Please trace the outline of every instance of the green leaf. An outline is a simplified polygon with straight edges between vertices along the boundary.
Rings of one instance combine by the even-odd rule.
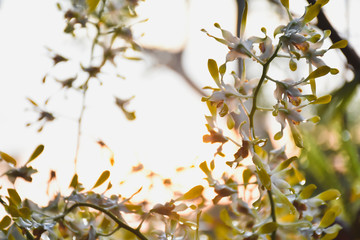
[[[29,159],[26,163],[25,165],[29,163],[35,159],[42,153],[44,149],[44,145],[39,145],[32,154]]]
[[[287,9],[289,9],[289,0],[281,0],[281,4]]]
[[[317,195],[316,198],[323,200],[323,201],[327,201],[334,200],[340,197],[341,195],[341,193],[336,189],[331,189],[327,190]]]
[[[232,116],[231,115],[230,113],[227,118],[227,126],[229,130],[233,129],[235,125],[235,122]]]
[[[109,178],[110,174],[111,173],[107,170],[105,170],[100,176],[97,181],[92,188],[93,189],[101,185]]]
[[[224,103],[222,108],[219,113],[220,116],[223,117],[227,115],[228,113],[229,108],[228,108],[227,104]]]
[[[316,99],[315,101],[311,102],[311,104],[326,104],[330,102],[332,98],[332,96],[330,95],[325,95],[321,97]]]
[[[197,186],[196,186],[191,189],[182,196],[177,199],[176,201],[183,200],[187,200],[194,199],[200,196],[201,196],[202,193],[204,189],[204,187],[200,185],[199,185]]]
[[[319,116],[315,116],[313,117],[308,119],[307,121],[310,121],[316,124],[316,123],[320,122],[321,118]]]
[[[219,72],[217,64],[215,60],[211,59],[209,59],[208,62],[208,68],[210,73],[216,84],[220,87]]]
[[[313,184],[311,184],[307,185],[301,192],[300,195],[299,195],[301,199],[306,199],[310,198],[313,193],[317,188],[317,186]]]
[[[241,23],[240,32],[240,37],[244,37],[244,35],[246,24],[247,19],[248,5],[247,0],[245,0],[244,10],[243,10]]]
[[[289,63],[289,67],[291,71],[296,71],[297,67],[297,63],[292,59],[290,59]]]
[[[322,66],[318,68],[309,74],[309,76],[305,79],[308,80],[306,79],[317,78],[323,76],[329,73],[331,69],[329,66]]]
[[[319,13],[322,6],[321,4],[315,3],[314,5],[308,6],[305,14],[303,18],[304,23],[307,23],[314,19]]]
[[[0,222],[0,230],[3,230],[8,227],[11,223],[11,219],[7,214],[5,217],[4,216]]]
[[[293,161],[298,160],[298,157],[294,156],[286,160],[281,162],[276,168],[274,171],[274,172],[278,172],[281,171],[289,166],[290,166],[290,165]]]
[[[226,225],[231,227],[233,226],[231,217],[230,216],[228,212],[225,208],[223,208],[220,213],[220,218]]]
[[[200,168],[206,175],[211,174],[211,173],[207,165],[206,161],[202,162],[199,166]]]
[[[324,228],[328,227],[329,226],[334,222],[336,218],[339,214],[340,213],[339,208],[335,207],[333,207],[326,211],[320,222],[319,227]]]
[[[14,165],[15,167],[16,165],[16,160],[9,155],[5,153],[0,151],[0,155],[2,160],[6,161],[6,162]]]
[[[101,0],[86,0],[86,2],[88,6],[88,10],[89,12],[93,12],[96,8],[100,1]]]
[[[314,78],[312,78],[308,81],[310,82],[311,90],[312,93],[316,100],[316,82]]]
[[[78,176],[79,175],[75,174],[74,175],[69,186],[70,187],[76,189],[76,188],[78,184]]]
[[[19,212],[22,218],[25,219],[31,219],[31,210],[29,208],[25,207],[24,207],[20,209],[19,208]]]
[[[269,175],[264,168],[261,168],[257,167],[257,172],[259,179],[261,183],[267,190],[271,190],[271,180]]]
[[[293,138],[296,146],[300,148],[304,148],[303,141],[301,134],[297,128],[294,124],[289,124]]]
[[[21,199],[19,195],[15,189],[7,189],[10,199],[11,202],[18,207],[19,206],[21,205]]]
[[[279,140],[283,137],[283,133],[284,132],[281,131],[277,132],[274,136],[274,138],[275,140]]]
[[[331,68],[330,71],[331,74],[334,75],[338,74],[339,72],[339,70],[335,68]]]
[[[277,228],[278,226],[276,222],[270,222],[266,223],[259,228],[257,232],[260,234],[268,234],[274,232]]]
[[[341,40],[331,45],[329,48],[330,49],[344,48],[348,45],[348,41],[343,39],[344,40]]]
[[[222,77],[225,73],[226,71],[226,63],[222,64],[219,68],[219,72]]]
[[[250,179],[253,175],[253,173],[250,169],[246,168],[243,172],[242,174],[244,186],[246,189],[247,184],[248,184]]]
[[[332,240],[336,238],[339,232],[342,228],[339,224],[336,224],[332,225],[332,226],[325,229],[324,228],[324,233],[325,231],[326,235],[320,239],[323,240]]]

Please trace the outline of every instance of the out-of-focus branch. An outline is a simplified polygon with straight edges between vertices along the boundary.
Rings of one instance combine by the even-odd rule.
[[[183,55],[184,50],[182,49],[176,52],[172,52],[165,50],[153,48],[143,48],[143,52],[148,55],[155,59],[157,63],[167,67],[175,72],[180,75],[191,88],[195,91],[202,96],[206,96],[207,95],[202,89],[198,87],[185,71],[183,67],[182,61]]]
[[[237,25],[236,34],[239,38],[240,37],[241,25],[242,17],[245,6],[245,0],[236,0],[237,4]],[[241,76],[243,69],[243,60],[244,59],[240,58],[238,60],[238,72],[239,76]],[[241,37],[243,37],[242,35]]]

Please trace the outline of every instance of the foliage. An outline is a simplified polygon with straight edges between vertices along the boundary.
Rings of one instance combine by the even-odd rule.
[[[324,41],[330,36],[330,31],[320,32],[311,26],[311,22],[328,1],[319,0],[314,4],[307,6],[303,15],[297,18],[292,15],[289,9],[289,1],[280,1],[289,18],[288,24],[277,27],[272,38],[265,28],[260,29],[264,36],[245,38],[247,2],[242,16],[241,36],[237,37],[216,23],[215,27],[220,30],[222,37],[217,37],[203,30],[210,37],[223,44],[229,49],[224,62],[220,65],[213,59],[208,59],[208,70],[216,85],[204,87],[213,92],[201,100],[207,104],[210,114],[206,117],[208,134],[203,137],[203,141],[219,145],[213,160],[199,165],[210,188],[214,190],[216,196],[210,201],[204,197],[204,186],[198,185],[169,201],[151,206],[145,201],[138,203],[131,200],[140,190],[129,197],[118,195],[107,196],[107,191],[113,186],[109,180],[110,172],[104,171],[90,190],[85,190],[76,173],[68,186],[73,192],[68,196],[58,195],[44,208],[27,199],[22,199],[20,194],[13,188],[7,188],[7,196],[0,196],[0,202],[8,214],[0,221],[1,237],[7,239],[196,239],[204,238],[215,239],[334,239],[342,227],[334,221],[342,210],[334,200],[340,198],[340,192],[334,188],[316,192],[317,186],[313,184],[306,184],[306,179],[297,167],[300,163],[298,156],[287,156],[285,148],[294,145],[300,148],[306,147],[307,138],[303,138],[299,125],[306,122],[318,123],[320,116],[305,117],[301,110],[310,105],[328,104],[331,100],[331,95],[316,96],[316,79],[330,74],[337,74],[338,70],[327,65],[321,58],[329,50],[346,46],[346,41],[337,42],[328,48],[322,48]],[[79,1],[72,0],[64,14],[66,21],[65,32],[76,37],[78,29],[95,29],[92,41],[90,65],[84,66],[80,63],[81,74],[59,82],[64,89],[73,89],[80,92],[85,100],[90,81],[96,80],[100,82],[102,67],[109,62],[115,65],[114,58],[120,54],[126,58],[135,59],[124,54],[130,48],[136,51],[141,49],[132,36],[131,28],[125,25],[126,21],[136,15],[135,8],[139,2],[130,0],[116,2],[95,0]],[[31,183],[31,175],[37,172],[29,165],[43,152],[44,146],[39,145],[24,166],[17,166],[17,160],[5,153],[0,151],[1,160],[8,162],[10,169],[4,173],[13,184],[19,177]],[[271,64],[281,58],[289,59],[289,71],[297,71],[297,65],[302,61],[309,65],[309,72],[301,75],[299,79],[277,79],[270,75]],[[230,170],[224,172],[220,180],[213,175],[215,168],[215,157],[225,157],[222,146],[233,143],[238,149],[226,163]],[[280,130],[273,136],[268,137],[262,130],[266,113],[270,113],[280,125]],[[270,108],[261,106],[260,95],[264,84],[275,85],[274,98],[266,100],[275,104]],[[40,112],[41,131],[45,123],[55,119],[54,115],[29,98],[34,108]],[[258,79],[248,80],[245,69],[250,60],[262,68]],[[128,119],[133,120],[136,114],[126,109],[128,101],[115,97],[115,101]],[[228,72],[229,63],[239,58],[245,59],[241,73]],[[280,148],[274,148],[271,142],[281,139],[289,133],[293,139]],[[250,185],[257,187],[257,200],[245,199]],[[69,61],[66,57],[54,53],[54,65]],[[97,63],[94,57],[96,49],[102,49],[102,60]],[[108,188],[102,193],[98,193],[93,190],[106,183]],[[81,133],[81,126],[85,103],[83,105],[79,121],[79,140]],[[65,8],[59,4],[59,10]],[[250,165],[245,160],[252,160]]]

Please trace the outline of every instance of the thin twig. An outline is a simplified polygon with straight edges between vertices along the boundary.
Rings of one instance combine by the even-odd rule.
[[[137,229],[135,229],[131,227],[117,218],[114,214],[107,210],[99,206],[90,203],[86,203],[80,202],[78,203],[76,203],[69,208],[62,214],[61,215],[54,218],[55,221],[62,219],[72,211],[76,208],[81,207],[87,207],[95,209],[105,214],[109,217],[115,222],[117,223],[120,228],[123,228],[137,236],[139,239],[143,240],[147,240],[147,238]]]

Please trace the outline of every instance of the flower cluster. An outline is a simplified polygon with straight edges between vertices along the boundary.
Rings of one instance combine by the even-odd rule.
[[[330,95],[318,97],[316,93],[316,78],[330,74],[337,74],[339,70],[327,66],[321,58],[328,50],[345,47],[347,42],[342,41],[334,44],[328,49],[321,49],[324,42],[330,35],[330,31],[320,33],[311,27],[310,21],[316,17],[320,10],[329,1],[319,0],[313,5],[307,6],[303,15],[299,18],[293,18],[289,10],[289,1],[281,1],[289,16],[289,23],[276,28],[274,34],[277,44],[267,34],[266,29],[262,28],[265,37],[251,37],[245,40],[243,35],[236,37],[228,31],[221,28],[218,23],[214,26],[221,30],[222,38],[214,36],[203,30],[209,36],[228,47],[229,51],[225,59],[225,63],[219,67],[213,59],[208,60],[209,71],[217,86],[216,88],[206,87],[212,90],[211,96],[203,98],[212,114],[206,117],[209,134],[204,136],[204,142],[221,143],[217,153],[224,157],[221,151],[224,144],[230,140],[240,149],[234,154],[235,160],[226,162],[230,167],[243,169],[242,183],[235,177],[227,180],[222,184],[212,177],[212,171],[207,166],[206,161],[199,166],[207,177],[206,179],[217,195],[212,202],[217,205],[221,198],[229,197],[230,202],[230,210],[223,210],[221,217],[227,227],[233,230],[226,237],[233,239],[267,239],[267,235],[274,239],[289,239],[295,232],[299,232],[307,239],[315,238],[334,239],[341,228],[338,224],[332,225],[335,219],[340,213],[339,206],[329,207],[326,211],[319,211],[320,206],[326,206],[328,201],[337,199],[340,195],[339,191],[334,189],[328,190],[314,197],[310,197],[315,189],[315,185],[303,186],[305,179],[296,167],[299,162],[296,156],[288,158],[285,153],[286,145],[281,148],[269,152],[265,150],[270,148],[268,140],[264,133],[257,135],[258,128],[255,121],[255,113],[260,112],[272,112],[272,116],[280,123],[280,131],[273,136],[274,140],[280,140],[284,134],[284,129],[289,129],[293,138],[293,142],[298,148],[303,148],[304,144],[299,127],[301,123],[309,121],[316,123],[321,119],[317,116],[307,118],[302,115],[302,109],[308,105],[319,104],[326,104],[332,100]],[[228,83],[226,79],[226,64],[239,58],[250,59],[261,65],[263,71],[256,84],[246,79],[245,67],[239,77],[233,72],[234,81]],[[306,77],[299,79],[277,79],[269,75],[270,64],[280,57],[289,59],[289,67],[291,71],[296,71],[298,62],[305,61],[309,66],[309,72]],[[259,193],[258,199],[254,202],[252,207],[239,197],[239,185],[247,186],[252,176],[256,176]],[[274,99],[276,103],[271,109],[259,106],[258,99],[261,88],[267,81],[275,84]],[[227,128],[240,136],[241,143],[224,134],[219,117],[225,119]],[[245,217],[249,223],[250,229],[235,219]],[[241,164],[245,158],[251,158],[253,165]],[[311,85],[311,92],[307,93],[302,89],[306,85]],[[219,191],[220,186],[224,191]]]

